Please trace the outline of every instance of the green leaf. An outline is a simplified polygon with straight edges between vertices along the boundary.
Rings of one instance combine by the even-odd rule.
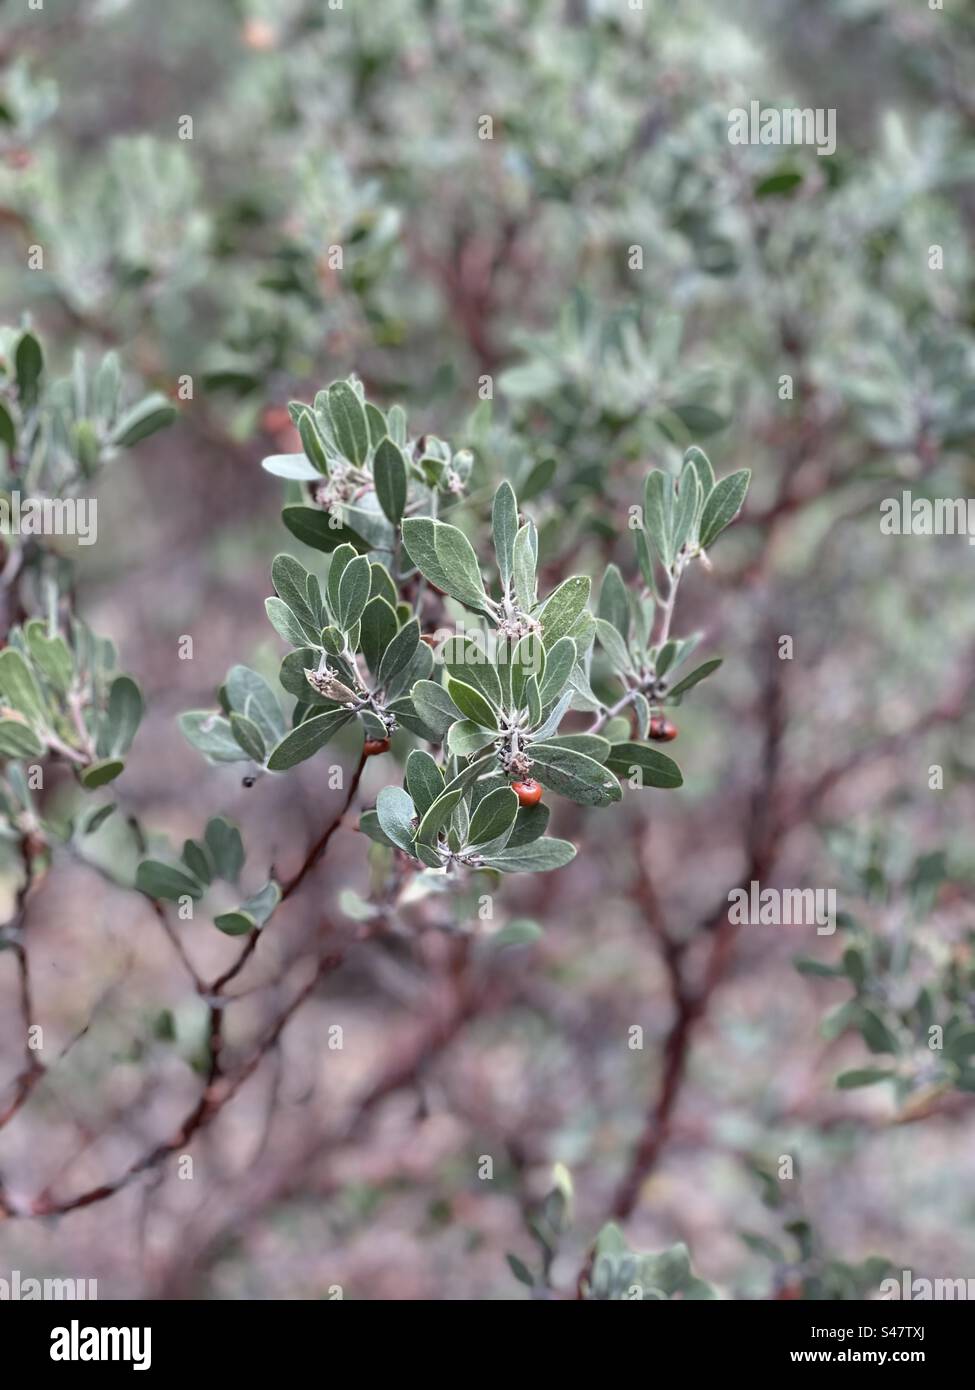
[[[540,802],[533,806],[520,807],[510,836],[506,846],[508,850],[526,845],[541,837],[544,833],[550,818],[550,808],[545,804]]]
[[[38,399],[40,378],[43,371],[43,353],[38,339],[31,333],[25,331],[18,343],[15,356],[15,367],[19,399],[26,410],[32,407]]]
[[[412,562],[430,583],[444,592],[448,591],[448,577],[437,554],[436,543],[436,522],[427,517],[408,518],[402,525],[402,537],[404,548]]]
[[[559,585],[548,598],[539,615],[545,648],[549,648],[569,633],[576,621],[587,605],[591,587],[591,581],[588,576],[572,576]]]
[[[26,625],[25,633],[31,660],[35,668],[39,670],[55,691],[62,695],[68,691],[74,672],[74,664],[71,652],[63,637],[57,634],[52,637],[47,636],[44,623],[39,620],[33,620]]]
[[[707,455],[698,446],[691,446],[685,451],[683,459],[685,463],[689,462],[695,469],[701,489],[700,504],[701,509],[715,486],[715,475]]]
[[[897,1075],[894,1071],[876,1068],[863,1068],[845,1071],[836,1078],[836,1086],[843,1090],[872,1085],[885,1080],[892,1079]]]
[[[376,492],[381,508],[388,519],[394,526],[400,524],[407,501],[407,471],[403,456],[396,444],[388,438],[383,438],[376,451],[373,466],[373,472]]]
[[[462,717],[460,711],[444,688],[437,683],[427,680],[421,680],[415,684],[411,693],[416,711],[420,718],[438,738],[442,739],[446,734],[449,726]]]
[[[334,736],[353,716],[348,711],[328,711],[304,721],[289,733],[272,751],[267,761],[267,768],[271,771],[284,771],[311,757],[331,740]]]
[[[626,741],[613,744],[605,766],[622,778],[628,780],[635,769],[639,772],[642,786],[671,789],[683,785],[683,780],[680,768],[673,759],[655,749],[636,742]]]
[[[79,774],[82,785],[89,790],[94,790],[114,780],[124,771],[124,761],[117,758],[104,758],[91,763]]]
[[[515,1255],[511,1253],[506,1253],[506,1260],[515,1278],[530,1288],[534,1287],[534,1276],[524,1263]],[[498,943],[495,937],[494,944],[508,944],[506,943]]]
[[[45,705],[35,677],[21,653],[10,646],[0,651],[0,702],[23,715],[32,722],[42,726],[45,722]]]
[[[445,790],[427,810],[421,819],[415,836],[418,843],[432,846],[436,845],[438,834],[445,825],[452,811],[464,795],[464,787]]]
[[[358,623],[369,600],[372,579],[369,561],[365,555],[360,555],[351,560],[345,567],[339,583],[335,616],[338,625],[346,634]]]
[[[512,580],[516,599],[522,611],[528,612],[535,606],[537,589],[536,568],[536,538],[533,524],[529,520],[517,532],[514,543],[512,561]]]
[[[450,725],[447,734],[447,747],[450,754],[459,757],[468,757],[474,755],[495,741],[496,731],[488,729],[469,719],[461,719]]]
[[[476,555],[467,537],[457,528],[439,521],[435,526],[434,540],[438,559],[447,578],[447,592],[468,606],[481,609],[486,605],[486,596]]]
[[[733,473],[716,484],[704,506],[699,531],[699,543],[702,549],[708,549],[717,537],[735,518],[743,505],[751,476],[750,470],[744,469]]]
[[[647,478],[645,485],[644,518],[646,529],[663,567],[669,571],[674,559],[672,541],[674,492],[672,478],[659,469],[653,469]]]
[[[433,757],[426,750],[414,749],[410,753],[406,763],[405,777],[407,789],[418,814],[422,816],[444,790],[444,774]]]
[[[501,949],[509,947],[532,945],[544,936],[543,928],[535,921],[524,918],[516,918],[507,923],[503,928],[489,937],[487,944],[494,949]]]
[[[554,838],[542,838],[520,847],[512,848],[510,842],[504,851],[483,860],[485,866],[509,873],[524,872],[547,872],[564,866],[575,857],[576,847],[570,842]]]
[[[228,719],[212,711],[189,711],[179,717],[180,727],[188,742],[214,763],[229,763],[247,760],[233,735]]]
[[[619,570],[614,563],[607,567],[601,587],[598,608],[598,617],[610,623],[621,635],[625,641],[628,637],[630,622],[630,611],[628,593]]]
[[[518,509],[516,496],[509,482],[504,479],[495,492],[492,508],[492,530],[499,571],[503,587],[507,589],[513,572],[515,538],[518,532]]]
[[[350,544],[359,552],[366,552],[370,548],[367,542],[338,518],[316,507],[294,505],[285,507],[282,511],[282,521],[290,532],[298,539],[312,548],[330,554],[341,545]]]
[[[583,805],[604,806],[620,800],[622,793],[617,779],[609,775],[606,768],[594,759],[570,749],[553,744],[531,744],[532,774],[542,785]]]
[[[577,650],[575,642],[570,637],[562,637],[547,650],[544,673],[539,686],[539,695],[543,709],[563,693],[577,659]]]
[[[357,394],[347,382],[337,382],[328,388],[327,395],[328,413],[335,439],[345,458],[359,466],[365,461],[369,450],[369,434],[368,423],[364,407]]]
[[[416,809],[410,795],[401,788],[389,786],[382,789],[377,797],[376,811],[380,827],[391,842],[409,854],[413,854],[413,843],[415,836],[414,820],[416,815]]]
[[[621,635],[612,624],[601,618],[596,618],[596,631],[598,640],[609,658],[615,672],[619,674],[634,674],[633,666],[625,643]]]
[[[718,669],[723,663],[723,658],[714,658],[697,667],[669,690],[666,698],[671,701],[680,696]]]
[[[464,682],[448,677],[446,683],[447,691],[454,704],[463,716],[487,729],[498,730],[498,716],[496,710],[478,690]]]
[[[518,797],[510,788],[502,787],[491,792],[480,801],[471,819],[466,843],[472,846],[482,845],[495,840],[504,835],[514,826],[519,807]]]
[[[14,454],[16,446],[16,432],[12,416],[6,405],[0,400],[0,443],[6,446],[9,454]]]
[[[496,670],[489,660],[483,645],[469,636],[455,636],[446,640],[440,650],[440,660],[449,675],[480,691],[494,705],[500,707],[502,702],[501,684]]]
[[[281,899],[281,888],[274,880],[270,880],[267,884],[250,897],[236,910],[217,916],[214,920],[214,925],[225,934],[233,936],[248,934],[266,924]]]
[[[414,618],[400,629],[387,648],[380,662],[378,677],[380,685],[384,688],[388,688],[398,674],[405,669],[413,658],[420,643],[419,620]]]
[[[212,872],[208,854],[204,846],[192,839],[187,839],[184,843],[181,857],[188,870],[204,885],[209,886],[212,880]]]
[[[395,611],[385,597],[375,597],[370,599],[362,615],[360,631],[360,645],[369,670],[374,677],[378,675],[381,659],[397,634],[397,619]]]
[[[310,574],[301,563],[289,554],[281,553],[272,560],[271,573],[272,583],[278,596],[298,620],[313,633],[321,627],[321,613],[312,609],[308,598]]]
[[[266,614],[271,624],[280,637],[294,647],[305,647],[309,641],[309,635],[287,604],[277,597],[268,597],[265,601]]]
[[[120,675],[114,679],[109,690],[108,717],[109,752],[115,755],[123,755],[129,750],[142,718],[144,705],[140,689],[136,682],[126,675]]]
[[[256,724],[265,745],[272,748],[284,735],[286,728],[278,697],[268,683],[260,674],[245,666],[239,664],[232,667],[228,673],[225,686],[228,703],[231,709]],[[314,695],[302,674],[304,688],[300,687],[302,698],[307,699]],[[310,661],[305,664],[314,664],[318,657],[308,653]],[[298,656],[301,660],[301,653],[290,653],[291,657]],[[301,652],[309,652],[306,647]]]
[[[303,453],[297,454],[281,454],[269,456],[262,460],[262,468],[270,474],[287,480],[300,481],[314,481],[320,478],[321,474]]]
[[[305,410],[299,417],[297,427],[306,457],[319,477],[328,474],[328,455],[313,411]]]
[[[870,1051],[877,1053],[887,1053],[896,1054],[900,1051],[898,1039],[875,1010],[864,1008],[859,1013],[856,1024]]]
[[[600,735],[581,732],[562,735],[545,740],[547,747],[565,747],[585,755],[602,764],[609,755],[611,746],[610,740]]]
[[[135,405],[123,415],[116,425],[111,437],[111,442],[118,447],[128,448],[132,446],[172,423],[176,416],[176,409],[166,396],[161,393],[153,393]]]
[[[232,823],[219,816],[210,819],[207,824],[204,838],[213,863],[216,876],[228,882],[237,882],[245,861],[245,853],[239,829]]]
[[[28,723],[12,718],[2,718],[0,722],[0,757],[18,759],[25,757],[40,757],[44,751],[44,746]]]
[[[185,867],[154,860],[144,860],[138,866],[135,883],[138,890],[151,898],[176,901],[183,896],[188,896],[196,902],[203,898],[204,890],[198,879]]]
[[[687,543],[693,532],[699,508],[700,494],[696,471],[689,462],[683,468],[679,482],[677,500],[674,512],[673,535],[673,548],[675,557]]]
[[[254,721],[234,711],[230,715],[230,724],[234,737],[248,756],[256,762],[263,765],[266,752],[266,746],[260,730]]]

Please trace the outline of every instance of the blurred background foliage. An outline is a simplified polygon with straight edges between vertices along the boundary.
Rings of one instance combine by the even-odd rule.
[[[530,1214],[560,1161],[573,1172],[575,1224],[546,1254],[538,1291],[572,1288],[598,1230],[612,1216],[626,1223],[633,1250],[690,1246],[695,1279],[736,1297],[861,1296],[880,1280],[871,1255],[939,1276],[971,1272],[975,1210],[955,1176],[970,1146],[972,799],[972,553],[963,537],[883,536],[878,521],[884,496],[968,497],[975,490],[974,12],[897,0],[752,0],[729,11],[704,0],[380,0],[149,4],[147,0],[5,0],[0,6],[0,286],[6,321],[32,316],[60,370],[118,347],[132,387],[173,397],[180,419],[100,484],[100,545],[80,555],[80,601],[146,689],[148,714],[121,784],[141,816],[180,838],[224,810],[273,856],[316,833],[324,789],[314,764],[245,792],[232,772],[202,772],[174,724],[240,656],[271,673],[279,658],[261,611],[270,556],[288,543],[261,456],[297,448],[284,404],[354,370],[383,406],[401,399],[421,426],[474,449],[467,518],[479,525],[498,479],[509,476],[537,519],[548,580],[614,561],[635,577],[626,510],[650,463],[675,469],[688,443],[706,447],[719,474],[752,469],[750,501],[710,576],[698,573],[681,594],[681,619],[726,665],[680,718],[684,791],[616,806],[598,826],[566,809],[556,829],[581,845],[577,861],[551,881],[508,888],[503,912],[542,925],[484,963],[466,942],[478,1003],[452,993],[458,947],[413,922],[374,942],[295,1019],[280,1053],[204,1143],[193,1185],[167,1179],[52,1227],[4,1232],[5,1265],[89,1271],[111,1292],[327,1296],[516,1297],[505,1250],[531,1263]],[[8,1183],[42,1163],[48,1181],[119,1166],[199,1056],[202,1004],[187,1002],[125,898],[78,864],[39,903],[44,964],[36,990],[53,1035],[92,1029],[0,1150]],[[729,887],[752,880],[834,887],[851,920],[835,935],[722,922]],[[728,143],[728,111],[750,104],[836,107],[837,152]],[[955,1060],[917,1073],[908,1041],[925,981],[938,1023],[954,1017]],[[896,1033],[902,1084],[833,1089],[837,1073],[892,1067],[866,1012]],[[362,841],[348,836],[348,853],[321,878],[323,906],[366,875]],[[257,977],[265,990],[301,953],[298,907]],[[930,967],[924,981],[896,944],[917,930]],[[614,1227],[603,1256],[630,1273],[632,1261]],[[321,1039],[333,1022],[346,1026],[345,1050],[328,1054]],[[889,852],[851,858],[850,844],[889,842]],[[477,1179],[480,1154],[495,1155],[494,1181]],[[261,988],[241,1033],[261,1029]],[[184,633],[196,637],[192,663],[174,656]],[[795,1156],[796,1177],[778,1179],[780,1155]],[[924,862],[921,916],[911,882]]]

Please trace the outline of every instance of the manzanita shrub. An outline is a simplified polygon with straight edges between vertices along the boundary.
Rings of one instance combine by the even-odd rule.
[[[745,470],[718,481],[701,449],[688,449],[678,478],[654,468],[634,509],[635,570],[628,582],[613,564],[597,578],[571,574],[549,592],[539,588],[538,531],[507,480],[497,487],[484,523],[463,504],[474,456],[429,435],[412,438],[400,406],[383,413],[354,377],[319,392],[312,403],[288,407],[305,451],[266,459],[263,467],[300,488],[301,499],[284,507],[283,519],[290,532],[327,558],[310,569],[288,553],[272,561],[267,618],[289,650],[281,662],[278,690],[243,664],[232,667],[218,693],[218,708],[185,713],[181,724],[188,739],[213,763],[239,762],[258,772],[282,773],[317,754],[348,724],[361,730],[364,757],[385,751],[402,730],[403,775],[393,776],[358,822],[366,836],[407,856],[419,873],[445,877],[464,869],[519,873],[556,870],[574,858],[575,845],[546,833],[551,811],[538,788],[596,811],[622,799],[624,787],[674,789],[683,783],[679,765],[648,740],[673,736],[661,716],[721,664],[715,657],[681,674],[699,639],[671,633],[678,587],[689,565],[702,560],[742,506],[749,481]],[[178,897],[202,860],[195,846],[184,853],[182,867],[144,864],[140,885],[160,897]],[[272,882],[259,903],[263,923],[275,896]],[[255,913],[253,905],[238,919],[217,924],[233,931]],[[444,516],[464,518],[468,532]]]

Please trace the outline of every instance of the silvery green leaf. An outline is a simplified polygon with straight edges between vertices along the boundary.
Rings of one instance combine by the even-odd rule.
[[[411,661],[420,643],[419,620],[415,618],[401,628],[387,648],[380,662],[378,677],[380,685],[387,688],[393,680]]]
[[[300,505],[291,505],[284,508],[281,514],[283,523],[295,537],[312,548],[329,554],[342,544],[352,544],[357,551],[364,552],[370,548],[366,540],[343,521],[341,515],[333,515],[316,507]]]
[[[335,616],[338,626],[347,633],[360,619],[368,601],[371,585],[371,573],[369,561],[366,556],[357,556],[344,567],[338,588]]]
[[[209,886],[212,881],[213,875],[209,855],[205,846],[192,839],[187,839],[184,843],[181,855],[181,859],[191,873],[205,886]]]
[[[602,618],[597,618],[596,623],[597,637],[617,673],[635,674],[631,660],[625,643],[621,635],[613,625]]]
[[[510,484],[505,479],[499,486],[494,496],[492,510],[492,526],[494,543],[502,585],[507,588],[511,578],[514,560],[515,539],[518,531],[518,508],[515,494]]]
[[[651,712],[650,704],[642,693],[638,692],[633,696],[633,706],[636,719],[637,731],[639,738],[646,739],[648,735]]]
[[[488,657],[483,644],[470,636],[454,636],[445,641],[439,652],[440,661],[449,675],[464,682],[478,690],[493,704],[500,707],[502,700],[501,685],[498,674]]]
[[[380,663],[386,651],[397,634],[397,619],[395,611],[385,597],[372,597],[363,611],[360,629],[360,645],[368,668],[373,677],[378,677]]]
[[[657,653],[655,660],[655,672],[658,677],[663,677],[672,666],[678,653],[678,643],[672,639],[664,643]]]
[[[510,653],[509,668],[508,672],[510,683],[510,702],[513,709],[520,709],[524,707],[528,680],[533,676],[540,676],[545,667],[545,656],[543,644],[535,634],[529,633],[520,639]]]
[[[245,854],[239,830],[234,824],[221,817],[212,817],[207,824],[204,838],[217,876],[229,882],[236,882],[245,861]]]
[[[428,809],[421,819],[416,834],[417,842],[427,845],[435,845],[440,831],[445,825],[451,813],[463,795],[463,788],[446,789]]]
[[[338,731],[352,716],[348,711],[328,711],[306,720],[291,731],[272,751],[267,761],[268,771],[284,771],[309,758],[332,739]]]
[[[107,746],[104,751],[105,755],[120,756],[129,750],[142,718],[144,705],[141,692],[137,683],[125,674],[114,678],[110,688],[107,716]]]
[[[625,641],[629,636],[630,613],[628,592],[618,568],[615,564],[611,564],[606,569],[601,587],[598,608],[598,617],[605,620],[614,626]]]
[[[536,574],[536,552],[537,538],[533,522],[527,521],[516,534],[512,555],[512,579],[515,596],[519,606],[523,612],[528,612],[535,606],[537,585]]]
[[[348,382],[336,382],[327,389],[328,414],[335,440],[345,458],[357,465],[361,465],[366,459],[369,449],[369,434],[367,418],[363,404],[353,387]]]
[[[708,549],[717,537],[735,518],[743,505],[751,476],[750,470],[744,469],[733,473],[716,484],[705,504],[701,517],[699,532],[699,543],[702,549]]]
[[[398,847],[408,853],[412,854],[415,829],[413,822],[416,817],[416,809],[410,795],[401,788],[390,786],[382,789],[377,797],[376,811],[380,826],[387,837]]]
[[[538,616],[545,647],[550,648],[561,638],[569,634],[586,607],[591,589],[591,579],[587,576],[571,576],[561,583],[547,599]]]
[[[723,658],[713,658],[696,668],[670,689],[667,695],[668,702],[680,697],[695,685],[718,669],[723,663]]]
[[[545,743],[531,743],[532,775],[544,786],[582,805],[605,806],[621,799],[622,792],[618,781],[597,761],[573,750]]]
[[[148,859],[141,862],[137,868],[135,884],[137,890],[154,899],[177,901],[185,895],[198,902],[203,896],[205,890],[198,879],[185,866],[165,863],[160,861]]]
[[[534,730],[531,736],[541,742],[555,732],[565,717],[577,693],[570,688],[563,692],[555,706],[548,715],[547,719]]]
[[[285,724],[279,701],[273,689],[258,673],[243,665],[236,665],[228,672],[225,687],[231,709],[253,721],[258,727],[265,744],[273,747],[285,733]]]
[[[392,525],[397,526],[402,518],[407,499],[407,473],[404,458],[396,444],[390,438],[383,438],[376,449],[373,464],[373,475],[377,497],[385,515]]]
[[[189,711],[179,717],[180,728],[187,740],[213,763],[222,763],[246,761],[247,757],[233,736],[228,719],[212,711]]]
[[[250,758],[259,764],[263,764],[266,751],[264,740],[255,722],[232,710],[229,719],[232,733],[237,741]]]
[[[283,553],[276,556],[272,562],[271,577],[276,594],[291,611],[301,624],[313,634],[321,627],[317,612],[313,611],[308,599],[309,587],[309,573],[303,565],[292,556]]]
[[[305,454],[319,477],[328,473],[328,458],[325,444],[321,436],[316,418],[312,412],[306,411],[299,418],[297,427]]]
[[[614,743],[606,762],[606,767],[626,781],[638,773],[638,779],[641,786],[671,789],[682,786],[683,780],[680,768],[673,759],[655,749],[636,742],[625,741]]]
[[[274,880],[270,880],[264,887],[250,897],[236,909],[230,912],[218,915],[214,920],[214,925],[225,934],[234,936],[247,934],[265,925],[280,901],[281,893],[280,887]]]
[[[663,567],[669,570],[673,562],[673,505],[674,495],[672,478],[659,469],[653,469],[647,478],[645,485],[644,518],[646,529]]]
[[[684,452],[684,463],[689,462],[694,468],[702,490],[699,500],[699,504],[702,509],[715,485],[715,474],[708,458],[702,449],[696,446],[691,446]]]
[[[460,719],[451,725],[447,732],[447,746],[450,753],[462,757],[472,756],[494,742],[497,736],[497,731],[488,729],[469,719]]]
[[[301,453],[274,453],[261,461],[260,467],[267,473],[273,473],[275,478],[286,478],[290,482],[317,482],[322,477],[318,469]]]
[[[676,505],[674,510],[673,547],[676,556],[692,537],[699,508],[700,492],[696,471],[691,464],[685,464],[680,477]]]
[[[569,679],[577,658],[577,649],[574,640],[569,637],[563,637],[553,644],[546,653],[545,659],[544,672],[539,685],[539,694],[541,703],[544,708],[561,695]]]
[[[517,795],[509,788],[501,787],[490,793],[480,801],[471,819],[466,842],[472,846],[483,845],[504,835],[513,828],[519,807]]]
[[[609,755],[611,746],[610,740],[600,735],[581,732],[547,738],[547,746],[567,748],[585,755],[600,763],[604,762]]]
[[[575,856],[577,848],[570,842],[560,839],[545,837],[519,847],[512,847],[510,842],[503,852],[484,860],[485,865],[507,873],[528,872],[545,872],[566,866]]]
[[[424,723],[440,737],[444,737],[450,725],[462,717],[461,712],[454,703],[445,689],[436,682],[421,680],[415,684],[411,693],[417,713]]]
[[[448,676],[446,684],[447,691],[454,704],[463,716],[488,729],[496,731],[498,727],[497,710],[478,690],[464,682]]]
[[[550,818],[550,808],[542,801],[533,806],[520,807],[510,836],[507,843],[508,848],[519,847],[530,843],[543,835]]]
[[[299,620],[282,600],[276,596],[265,599],[265,608],[269,620],[280,637],[295,647],[303,647],[307,645],[311,635],[304,629]]]
[[[424,750],[413,749],[407,760],[405,777],[407,789],[418,814],[422,816],[444,789],[444,777],[441,769],[431,755]]]

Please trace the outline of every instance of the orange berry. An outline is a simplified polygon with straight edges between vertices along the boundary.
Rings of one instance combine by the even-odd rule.
[[[368,757],[382,754],[389,750],[390,744],[390,738],[382,738],[380,739],[366,739],[363,748],[364,756]]]
[[[536,805],[541,799],[543,792],[541,785],[532,779],[512,783],[512,790],[516,793],[521,806],[528,807]]]
[[[654,717],[650,719],[649,732],[649,739],[659,741],[671,741],[678,736],[677,726],[664,717]]]

